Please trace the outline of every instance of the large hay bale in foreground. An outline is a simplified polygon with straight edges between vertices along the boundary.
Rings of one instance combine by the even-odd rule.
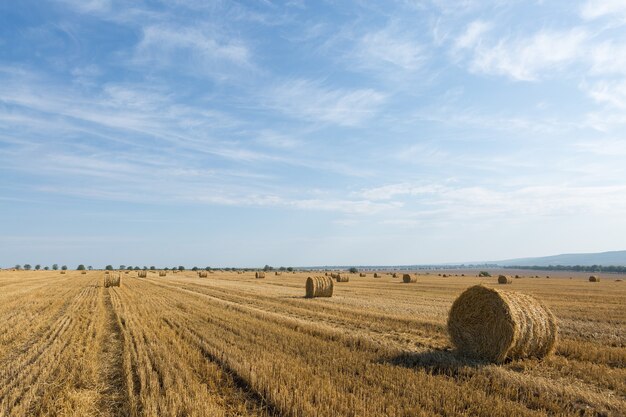
[[[501,284],[510,284],[513,282],[511,278],[505,275],[499,275],[498,279],[498,283]]]
[[[104,287],[106,288],[110,287],[115,286],[119,287],[120,285],[121,275],[105,275],[104,283]]]
[[[259,279],[264,278],[265,278],[265,272],[259,271],[258,270],[255,274],[255,278]]]
[[[336,274],[336,278],[335,278],[337,282],[349,282],[349,275],[345,274]]]
[[[558,335],[558,327],[555,317],[549,309],[535,298],[525,294],[488,288],[481,285],[476,285],[466,290],[455,300],[450,311],[447,325],[452,342],[460,353],[475,358],[499,363],[508,358],[515,359],[530,357],[542,358],[554,350]]]
[[[323,297],[332,297],[334,286],[332,278],[325,276],[317,276],[315,277],[308,277],[306,283],[306,298]]]
[[[417,278],[416,276],[412,276],[409,274],[403,274],[403,282],[406,283],[413,283],[417,282]]]
[[[203,278],[207,278],[208,276],[208,271],[198,271],[198,277]]]
[[[597,276],[593,275],[589,277],[589,282],[599,282],[600,280],[601,279]]]

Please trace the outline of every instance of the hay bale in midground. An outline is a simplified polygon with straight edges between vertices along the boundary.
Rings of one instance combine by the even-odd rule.
[[[306,283],[306,298],[323,297],[332,297],[334,286],[332,278],[325,276],[317,276],[315,277],[308,277]]]
[[[337,282],[349,282],[349,275],[345,274],[342,274],[338,273],[337,275],[336,273],[336,278],[335,278]]]
[[[589,282],[599,282],[600,280],[601,279],[597,276],[593,275],[589,277]]]
[[[406,283],[413,283],[417,282],[417,278],[416,276],[412,276],[409,274],[403,274],[403,282]]]
[[[381,277],[378,273],[374,273],[374,278],[380,278]]]
[[[81,271],[81,274],[87,274],[87,271],[83,271],[85,270]]]
[[[362,277],[366,277],[366,274],[364,273],[359,273],[359,276]]]
[[[558,335],[558,326],[555,318],[551,311],[537,299],[525,294],[488,288],[481,285],[477,285],[469,288],[458,297],[453,304],[448,317],[448,329],[452,342],[460,353],[475,358],[499,363],[508,358],[515,359],[530,357],[542,358],[554,350]]]
[[[510,284],[513,282],[511,278],[505,275],[499,275],[498,279],[498,283],[501,284]]]
[[[265,278],[265,272],[261,271],[257,271],[255,274],[255,278],[259,279],[264,278]]]
[[[60,270],[60,274],[66,274],[66,271],[62,270],[61,272]]]
[[[278,271],[276,271],[275,274],[275,276],[280,276],[282,273]]]
[[[162,277],[166,276],[168,274],[164,271],[159,271],[159,276]]]
[[[393,273],[392,276],[393,278],[397,278],[398,277],[397,273]]]
[[[104,287],[106,288],[114,286],[120,287],[120,276],[122,275],[105,275],[104,283]]]
[[[140,270],[142,271],[138,271],[137,274],[138,278],[146,278],[147,276],[147,271],[145,270]]]
[[[198,271],[198,277],[201,278],[207,278],[208,276],[208,271]]]

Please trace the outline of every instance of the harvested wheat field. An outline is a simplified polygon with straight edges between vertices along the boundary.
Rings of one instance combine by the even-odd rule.
[[[0,276],[0,416],[434,416],[539,416],[556,415],[625,416],[626,410],[626,284],[610,279],[591,284],[588,277],[516,280],[514,285],[501,286],[493,279],[418,275],[415,285],[403,285],[402,278],[366,276],[334,287],[333,297],[305,298],[306,273],[269,275],[263,280],[255,279],[255,272],[216,272],[206,280],[189,271],[167,276],[123,277],[119,286],[104,287],[105,272],[23,272],[1,271]],[[455,352],[447,330],[448,313],[456,298],[473,284],[526,294],[542,302],[554,315],[560,331],[554,353],[543,358],[508,359],[499,364],[464,358]]]

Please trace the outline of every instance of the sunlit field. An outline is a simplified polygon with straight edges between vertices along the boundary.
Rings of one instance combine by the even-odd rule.
[[[626,284],[616,275],[601,275],[601,282],[588,282],[588,276],[563,273],[546,278],[546,272],[527,271],[510,285],[498,286],[497,277],[477,278],[476,271],[446,272],[447,277],[420,272],[415,283],[404,284],[401,277],[350,274],[350,282],[335,282],[333,297],[304,299],[306,277],[323,273],[267,273],[265,279],[256,279],[254,273],[212,272],[205,279],[190,271],[163,276],[149,271],[146,278],[137,278],[137,272],[121,273],[121,286],[104,286],[105,272],[1,271],[0,276],[0,416],[430,416],[434,415],[521,416],[562,415],[618,416],[626,415]],[[455,354],[445,326],[452,301],[465,289],[478,283],[528,293],[543,301],[558,318],[559,340],[555,353],[547,358],[508,361],[500,365],[471,361]]]

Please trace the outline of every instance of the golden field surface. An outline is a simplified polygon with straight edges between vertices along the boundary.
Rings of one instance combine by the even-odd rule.
[[[479,283],[497,287],[497,277],[418,275],[417,283],[403,284],[401,278],[350,275],[350,282],[336,283],[333,298],[304,299],[305,278],[316,273],[267,273],[265,279],[254,279],[254,273],[215,272],[202,279],[190,271],[161,277],[151,271],[146,278],[137,278],[136,273],[122,274],[121,287],[103,287],[104,271],[81,273],[2,271],[0,275],[0,416],[455,416],[532,416],[561,415],[626,416],[626,283],[614,281],[620,276],[603,276],[600,283],[589,283],[585,277],[521,278],[504,287],[536,296],[552,309],[560,325],[560,339],[555,354],[542,360],[517,360],[498,365],[469,361],[455,355],[446,330],[447,314],[454,299],[466,288]]]

